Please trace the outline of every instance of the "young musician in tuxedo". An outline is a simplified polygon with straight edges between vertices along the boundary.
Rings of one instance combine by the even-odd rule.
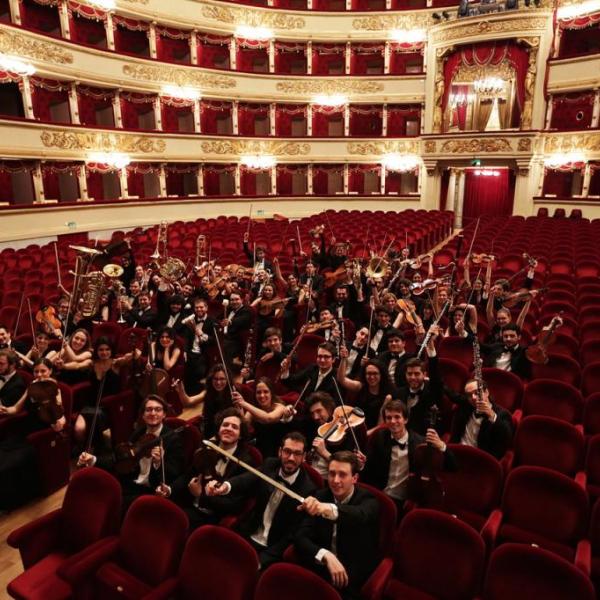
[[[512,372],[521,378],[527,380],[531,378],[531,364],[526,354],[526,347],[521,346],[521,329],[515,324],[509,323],[502,329],[502,342],[490,345],[482,345],[481,350],[486,356],[485,360],[486,366]]]
[[[5,407],[14,406],[26,390],[27,386],[24,380],[17,372],[17,368],[19,360],[15,353],[9,350],[0,350],[0,405]]]
[[[213,480],[206,485],[206,493],[208,497],[233,495],[244,499],[255,498],[255,504],[250,514],[243,518],[238,527],[239,532],[246,537],[258,552],[260,564],[263,569],[275,562],[280,561],[284,551],[291,542],[303,515],[298,509],[298,502],[292,498],[251,472],[246,472],[223,483]],[[267,476],[282,483],[304,498],[315,492],[315,485],[301,466],[304,461],[306,453],[306,438],[298,432],[290,432],[284,436],[277,458],[268,458],[259,469]]]
[[[261,246],[255,246],[254,250],[249,249],[249,233],[245,232],[243,238],[243,248],[244,252],[249,259],[253,267],[256,269],[260,268],[271,273],[273,272],[273,263],[267,259],[265,249]]]
[[[295,536],[294,547],[303,565],[327,579],[338,589],[344,600],[357,600],[361,598],[360,589],[375,568],[380,558],[379,539],[379,503],[371,492],[357,486],[360,464],[356,455],[349,451],[340,451],[332,454],[328,468],[328,487],[305,499],[301,507],[307,514]]]
[[[208,370],[208,350],[215,342],[215,329],[216,321],[208,315],[208,303],[203,299],[197,298],[194,302],[193,314],[183,319],[182,323],[186,327],[184,332],[186,343],[185,349],[186,357],[186,362],[184,370],[184,381],[187,392],[193,395],[201,392],[200,380],[204,379]]]
[[[369,331],[366,326],[356,330],[355,338],[348,350],[348,355],[346,358],[346,366],[344,375],[351,379],[357,379],[360,373],[363,360],[362,360],[366,354]]]
[[[166,297],[165,293],[159,290],[157,296],[158,316],[156,322],[157,329],[164,327],[171,327],[178,336],[185,336],[186,331],[186,327],[183,321],[189,315],[189,311],[184,309],[184,299],[180,294],[176,294]]]
[[[148,328],[152,329],[155,324],[157,316],[156,312],[151,308],[151,298],[148,292],[141,292],[138,296],[138,306],[128,310],[124,317],[129,326],[133,327]]]
[[[223,351],[226,359],[229,365],[236,358],[242,362],[244,357],[245,348],[243,343],[242,334],[249,330],[252,322],[252,312],[250,308],[244,305],[240,292],[231,292],[229,299],[229,310],[226,318],[222,320],[221,324],[223,328]]]
[[[333,367],[336,353],[335,346],[329,342],[323,342],[317,347],[316,365],[311,365],[293,374],[289,373],[291,361],[290,357],[286,357],[281,364],[282,373],[281,380],[286,386],[299,390],[303,388],[307,379],[309,380],[308,386],[305,390],[305,397],[317,390],[325,392],[337,399],[337,393],[334,380],[335,376],[335,371]]]
[[[405,370],[406,364],[409,359],[414,358],[414,354],[406,352],[404,334],[400,330],[392,328],[388,331],[386,336],[387,350],[381,353],[378,358],[380,362],[384,365],[395,387],[399,388],[405,385]]]
[[[0,350],[13,350],[23,354],[27,353],[27,348],[25,344],[19,341],[12,340],[12,337],[8,329],[5,325],[0,325]]]

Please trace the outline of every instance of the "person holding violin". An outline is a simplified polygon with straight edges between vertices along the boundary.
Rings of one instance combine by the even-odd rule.
[[[66,424],[60,391],[53,377],[53,365],[46,359],[38,359],[33,366],[34,379],[14,405],[10,406],[0,405],[0,418],[12,416],[24,412],[25,417],[15,432],[4,437],[0,442],[0,512],[9,511],[21,505],[36,495],[38,491],[38,483],[35,450],[27,438],[30,434],[49,427],[57,433],[63,432]]]
[[[256,309],[256,340],[258,345],[261,345],[267,328],[273,324],[273,320],[277,319],[283,315],[286,298],[275,298],[275,288],[270,282],[264,285],[261,293],[249,306]]]
[[[328,342],[338,345],[341,343],[341,333],[338,321],[334,317],[329,308],[322,308],[319,312],[319,321],[316,323],[309,323],[306,328],[305,333],[321,336]]]
[[[266,257],[266,252],[264,247],[255,245],[254,252],[249,249],[249,233],[248,231],[243,234],[243,249],[244,253],[250,261],[251,266],[256,269],[260,268],[270,272],[273,272],[273,265]]]
[[[11,350],[4,349],[0,351],[0,407],[9,407],[15,405],[22,396],[27,387],[26,383],[17,371],[19,360],[18,356]]]
[[[11,334],[6,325],[0,323],[0,350],[12,350],[22,354],[26,353],[27,351],[26,345],[17,340],[12,340]]]
[[[334,290],[335,301],[329,307],[330,312],[338,322],[345,318],[357,325],[360,321],[362,299],[362,288],[358,292],[354,285],[342,284],[337,284]]]
[[[449,323],[447,328],[442,335],[445,337],[455,336],[465,338],[471,335],[476,335],[478,318],[476,307],[472,304],[461,303],[453,308],[449,316]]]
[[[486,310],[486,315],[490,331],[488,336],[487,343],[501,342],[503,328],[512,321],[512,314],[509,306],[502,306],[497,310],[494,316],[493,305],[488,302]],[[518,327],[522,329],[527,315],[530,309],[532,301],[538,294],[538,290],[530,290],[521,310],[515,322]]]
[[[381,490],[393,499],[396,504],[400,519],[404,512],[404,503],[409,497],[409,478],[413,475],[418,475],[421,467],[417,458],[417,447],[425,443],[443,454],[443,470],[451,471],[456,469],[456,460],[434,428],[427,428],[424,436],[409,429],[409,410],[405,403],[400,400],[391,400],[385,404],[382,410],[383,427],[377,429],[370,437],[366,455],[359,455],[359,459],[364,467],[360,475],[363,481]]]
[[[50,336],[45,330],[39,330],[35,332],[35,336],[32,347],[29,350],[25,355],[27,359],[33,362],[39,358],[45,358],[50,351]]]
[[[261,377],[255,383],[253,402],[247,402],[239,391],[234,391],[232,395],[233,404],[241,413],[246,424],[254,434],[256,446],[263,456],[275,456],[282,436],[289,428],[289,424],[295,414],[293,407],[282,402],[276,393],[272,381],[265,377]]]
[[[58,373],[59,380],[70,385],[86,381],[88,377],[88,370],[92,364],[92,353],[90,347],[90,335],[88,331],[84,329],[76,329],[72,334],[65,345],[64,341],[61,350],[48,352],[47,358],[54,366]]]
[[[108,457],[98,456],[88,452],[81,452],[77,463],[78,467],[97,466],[116,474],[121,484],[123,496],[123,512],[125,512],[132,502],[138,497],[149,494],[157,494],[167,497],[171,494],[170,485],[182,471],[184,466],[182,438],[164,423],[167,414],[168,406],[160,396],[150,395],[143,400],[140,410],[141,425],[134,431],[127,443],[115,447],[113,455]]]
[[[305,266],[305,272],[299,276],[299,281],[301,286],[309,286],[311,299],[316,302],[324,286],[324,279],[322,275],[317,274],[317,268],[316,263],[312,261],[308,261]]]

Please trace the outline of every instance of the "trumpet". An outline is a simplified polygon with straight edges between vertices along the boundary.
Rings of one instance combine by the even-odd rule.
[[[167,231],[168,225],[167,221],[160,221],[158,228],[156,247],[154,252],[149,258],[156,259],[160,259],[166,257],[167,251]],[[161,251],[161,245],[162,247],[162,254]]]

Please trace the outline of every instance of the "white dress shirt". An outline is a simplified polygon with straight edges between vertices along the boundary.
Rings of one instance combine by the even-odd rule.
[[[384,493],[395,499],[402,500],[406,499],[406,485],[409,474],[408,445],[409,435],[407,431],[404,436],[396,441],[406,445],[404,449],[395,444],[392,447],[387,487],[384,489]]]

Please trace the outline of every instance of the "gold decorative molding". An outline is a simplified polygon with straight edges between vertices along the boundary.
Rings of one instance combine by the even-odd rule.
[[[399,29],[406,30],[427,28],[431,23],[430,15],[411,13],[406,15],[381,15],[357,18],[353,20],[352,24],[353,30],[378,31],[387,31],[391,29]]]
[[[124,0],[127,2],[133,4],[142,4],[147,5],[149,2],[149,0]]]
[[[600,152],[600,132],[590,132],[586,131],[579,134],[555,135],[546,136],[544,148],[546,153],[569,152],[577,151]]]
[[[436,153],[437,145],[435,141],[433,140],[426,140],[424,143],[424,153],[429,154],[434,154]]]
[[[471,139],[449,140],[442,143],[440,153],[466,154],[485,153],[513,152],[513,148],[509,140],[505,138],[490,138],[488,139]]]
[[[467,23],[431,32],[430,36],[433,42],[443,42],[459,40],[483,35],[509,33],[519,34],[524,31],[540,31],[545,29],[548,23],[548,19],[539,17],[533,18],[524,18],[520,17],[495,21],[493,20],[477,21],[473,23]]]
[[[311,80],[277,82],[276,87],[277,91],[295,94],[333,94],[356,93],[358,94],[382,92],[384,88],[382,82],[372,81],[330,81],[322,79]]]
[[[349,154],[365,156],[370,155],[378,155],[394,153],[418,153],[418,141],[409,141],[395,140],[397,141],[373,142],[352,142],[347,144],[347,150]]]
[[[42,144],[46,147],[54,147],[64,150],[81,150],[113,152],[142,153],[146,154],[155,153],[163,153],[166,149],[166,142],[155,138],[133,135],[111,133],[89,132],[43,131],[40,136]]]
[[[531,152],[532,148],[532,140],[529,138],[520,138],[517,143],[517,151],[522,152]]]
[[[210,5],[202,7],[202,14],[205,18],[228,24],[242,24],[253,27],[263,26],[264,27],[271,27],[280,30],[288,30],[303,29],[305,26],[305,19],[295,16],[291,16],[280,13],[265,11],[256,11],[245,8],[238,8],[215,6]]]
[[[73,54],[64,50],[57,44],[53,42],[48,42],[27,37],[19,33],[0,28],[0,52],[11,55],[21,57],[25,57],[46,62],[51,62],[59,64],[69,64],[73,63]]]
[[[310,154],[310,144],[306,143],[288,142],[275,142],[259,140],[234,140],[230,141],[205,141],[201,143],[202,152],[207,154],[230,155],[238,155],[249,154],[254,155],[267,154],[275,156],[301,156]]]
[[[123,65],[123,73],[137,80],[151,81],[168,83],[181,86],[197,86],[203,89],[210,88],[226,89],[236,87],[237,83],[235,78],[229,76],[217,75],[199,72],[195,69],[180,69],[163,66],[139,65]]]
[[[530,129],[532,124],[533,105],[535,96],[535,86],[537,74],[537,63],[540,40],[539,36],[532,38],[526,38],[519,40],[529,45],[530,47],[528,61],[528,69],[525,78],[525,96],[520,125],[520,129]]]

